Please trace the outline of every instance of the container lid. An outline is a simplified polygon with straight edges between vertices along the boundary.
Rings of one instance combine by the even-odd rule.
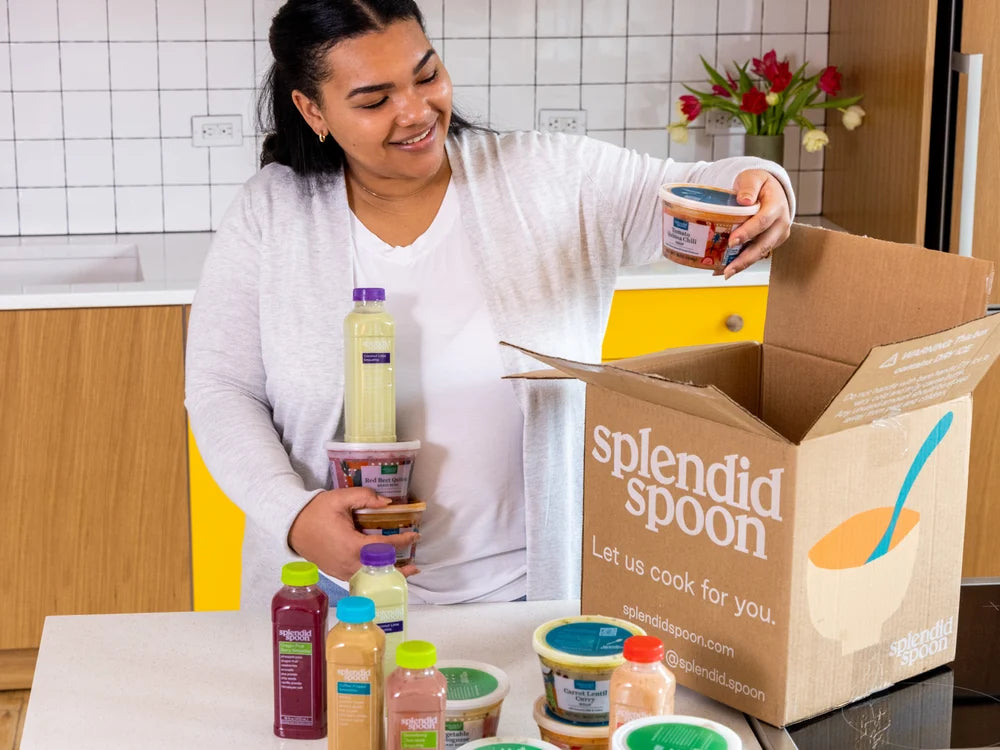
[[[651,750],[668,747],[672,750],[742,750],[742,742],[739,737],[732,729],[711,720],[689,716],[676,715],[667,717],[662,716],[639,719],[627,723],[615,731],[612,740],[612,750]]]
[[[464,660],[448,660],[438,663],[437,668],[447,678],[447,711],[466,711],[489,707],[502,701],[509,693],[510,685],[508,677],[504,671],[497,667],[483,662]]]
[[[353,301],[384,301],[386,297],[385,296],[385,288],[353,288]]]
[[[599,725],[578,723],[564,720],[556,716],[549,710],[545,696],[541,696],[534,702],[533,713],[534,721],[540,728],[552,733],[556,733],[567,737],[579,739],[608,739],[610,732],[609,726],[605,724]]]
[[[384,543],[371,543],[363,546],[360,553],[360,560],[362,565],[379,567],[382,566],[394,565],[396,558],[396,550],[392,545]]]
[[[336,616],[338,621],[351,624],[359,624],[373,621],[376,613],[375,604],[370,598],[358,596],[348,596],[338,600],[336,607]]]
[[[647,636],[634,636],[627,638],[624,644],[623,655],[626,660],[639,663],[654,663],[664,659],[664,644],[658,637],[645,635]]]
[[[408,640],[400,644],[396,650],[396,664],[405,669],[428,669],[434,666],[436,661],[436,648],[429,642],[421,640]]]
[[[519,737],[493,737],[473,741],[460,746],[459,750],[479,750],[483,749],[496,750],[561,750],[557,746],[543,740]]]
[[[685,208],[737,217],[752,216],[760,210],[760,203],[745,206],[738,203],[735,191],[712,186],[684,183],[669,183],[661,186],[659,193],[661,198],[665,201]]]
[[[599,668],[618,667],[624,660],[622,653],[625,639],[633,635],[645,635],[645,631],[637,625],[615,618],[593,615],[585,615],[551,620],[536,628],[533,638],[534,649],[539,656],[558,663]]]
[[[319,580],[319,574],[317,566],[314,563],[305,561],[288,562],[282,567],[281,578],[283,584],[289,586],[308,586],[317,584]]]
[[[411,440],[413,441],[391,442],[374,442],[370,443],[329,441],[325,442],[324,446],[326,451],[359,452],[382,452],[387,453],[419,450],[421,444],[419,440]]]
[[[353,514],[362,515],[415,514],[422,512],[426,509],[426,503],[422,502],[412,502],[408,503],[396,503],[377,508],[360,508],[352,510]]]

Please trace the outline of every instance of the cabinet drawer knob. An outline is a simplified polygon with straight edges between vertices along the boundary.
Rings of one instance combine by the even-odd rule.
[[[737,332],[741,331],[744,325],[744,320],[742,316],[737,314],[733,314],[726,317],[725,324],[726,328],[731,332]]]

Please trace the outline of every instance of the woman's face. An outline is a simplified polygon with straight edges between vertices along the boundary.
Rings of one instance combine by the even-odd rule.
[[[343,41],[331,48],[326,57],[331,75],[321,86],[321,102],[314,103],[326,128],[344,150],[348,166],[363,183],[373,185],[384,179],[426,180],[437,174],[445,160],[445,139],[451,118],[452,84],[444,67],[416,20],[393,22],[383,30]]]

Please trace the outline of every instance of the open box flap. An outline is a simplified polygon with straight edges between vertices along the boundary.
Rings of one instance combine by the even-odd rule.
[[[873,347],[931,334],[982,317],[993,278],[993,265],[988,261],[951,255],[914,246],[866,238],[804,225],[794,224],[789,239],[774,252],[771,264],[764,342],[858,366]]]
[[[788,443],[786,438],[745,409],[716,387],[677,382],[655,373],[638,372],[611,364],[589,364],[538,353],[507,342],[500,342],[546,364],[564,374],[589,384],[718,423],[747,431],[754,434]],[[510,377],[546,378],[545,374],[535,371]],[[671,358],[671,351],[650,355],[664,362]],[[693,356],[693,348],[687,348],[676,353],[680,357]]]
[[[901,413],[948,401],[972,392],[1000,354],[1000,314],[995,314],[931,335],[874,348],[806,434],[805,440],[818,437]]]

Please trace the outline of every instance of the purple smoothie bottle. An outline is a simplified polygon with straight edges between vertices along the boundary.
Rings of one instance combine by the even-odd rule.
[[[325,646],[328,597],[318,586],[319,574],[317,566],[310,562],[294,562],[283,565],[281,574],[283,586],[272,599],[272,619],[274,694],[274,733],[277,737],[292,739],[322,739],[327,733],[325,664]]]

